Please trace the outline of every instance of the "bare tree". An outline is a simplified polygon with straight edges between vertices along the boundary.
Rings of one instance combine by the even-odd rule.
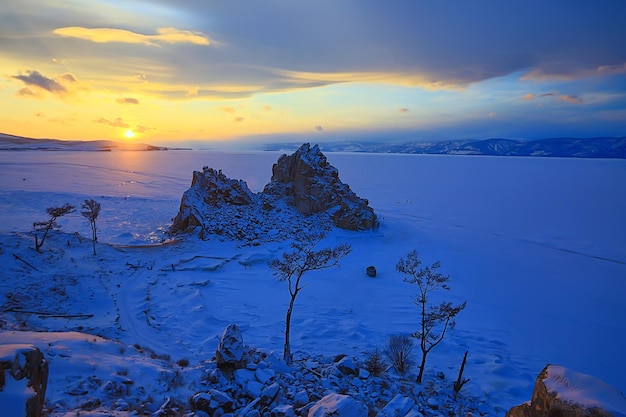
[[[89,221],[92,232],[93,254],[96,255],[97,229],[96,224],[96,220],[100,212],[101,207],[100,203],[92,199],[86,199],[82,205],[81,215]]]
[[[47,221],[34,222],[33,225],[35,232],[34,236],[35,238],[35,248],[37,252],[41,252],[40,249],[44,242],[50,230],[54,228],[59,227],[56,221],[59,217],[66,215],[75,211],[75,207],[72,205],[66,203],[65,205],[58,207],[50,207],[46,209],[46,211],[50,217]],[[40,240],[39,240],[37,232],[40,232],[43,231],[43,234]]]
[[[342,244],[332,248],[325,248],[318,250],[314,250],[315,246],[323,239],[324,235],[311,235],[291,245],[293,251],[283,253],[282,259],[275,259],[269,262],[270,268],[274,270],[274,274],[281,281],[287,282],[290,298],[289,304],[286,315],[285,326],[284,359],[287,364],[292,364],[292,357],[290,347],[290,331],[292,314],[296,298],[299,293],[304,287],[302,279],[306,272],[334,267],[338,265],[340,260],[351,252],[351,246],[347,244]]]
[[[467,302],[454,306],[449,302],[442,302],[437,305],[429,305],[429,297],[433,291],[442,290],[449,290],[448,284],[450,277],[439,272],[440,262],[435,262],[429,267],[420,267],[421,263],[417,250],[412,250],[405,259],[401,258],[396,265],[396,269],[407,276],[403,281],[418,286],[418,291],[415,296],[414,302],[420,309],[420,329],[412,335],[420,341],[420,347],[422,355],[417,382],[421,384],[428,353],[443,340],[447,330],[454,327],[456,315],[465,308]]]

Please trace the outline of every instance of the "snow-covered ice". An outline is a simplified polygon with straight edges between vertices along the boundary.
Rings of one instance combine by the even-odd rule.
[[[348,242],[353,252],[341,262],[341,268],[311,273],[295,307],[292,325],[292,350],[298,355],[333,355],[346,353],[359,358],[394,334],[416,331],[417,315],[411,288],[394,269],[396,261],[415,247],[426,264],[440,259],[443,271],[452,276],[449,300],[469,302],[458,317],[456,330],[428,357],[427,376],[441,371],[453,381],[465,350],[470,350],[464,374],[471,380],[463,389],[486,399],[495,415],[530,398],[535,376],[549,362],[598,377],[625,393],[626,294],[626,161],[620,160],[329,153],[327,160],[339,170],[340,178],[360,196],[368,199],[381,221],[380,229],[370,232],[332,231],[324,241],[328,245]],[[245,179],[252,191],[260,191],[271,177],[271,166],[281,154],[270,152],[221,152],[195,151],[137,152],[0,152],[0,302],[3,310],[0,343],[29,343],[38,346],[51,361],[48,399],[54,403],[76,403],[70,391],[89,383],[67,370],[81,362],[97,379],[147,374],[134,382],[160,393],[151,379],[183,378],[187,384],[200,379],[192,367],[213,356],[224,327],[234,322],[241,328],[246,345],[282,352],[284,316],[288,299],[287,289],[272,276],[266,261],[288,249],[287,241],[252,248],[217,239],[168,242],[165,231],[178,210],[181,194],[189,187],[192,171],[207,166],[222,170],[228,177]],[[98,256],[92,256],[88,222],[77,213],[59,219],[62,229],[47,240],[40,255],[33,250],[32,222],[46,219],[45,208],[68,203],[78,205],[92,197],[103,205],[98,222]],[[172,372],[168,365],[184,358],[191,361],[187,371]],[[377,267],[377,278],[369,278],[364,271],[369,264]],[[20,328],[51,333],[12,333]]]

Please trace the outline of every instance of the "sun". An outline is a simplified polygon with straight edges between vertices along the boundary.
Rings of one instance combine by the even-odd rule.
[[[135,134],[132,130],[128,129],[124,134],[126,138],[130,139],[134,137],[135,135]]]

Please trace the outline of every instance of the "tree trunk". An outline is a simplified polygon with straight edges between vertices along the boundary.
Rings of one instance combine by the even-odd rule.
[[[425,367],[427,353],[423,351],[422,353],[422,357],[421,364],[419,368],[419,373],[417,379],[417,383],[420,384],[422,383],[422,380]]]
[[[92,222],[91,226],[92,228],[92,234],[93,250],[93,254],[96,255],[96,244],[97,238],[96,233],[95,222]]]
[[[284,355],[283,357],[287,365],[291,365],[292,361],[291,353],[290,348],[290,327],[291,317],[295,301],[295,294],[291,298],[288,310],[287,311],[285,325],[285,334],[284,351]]]

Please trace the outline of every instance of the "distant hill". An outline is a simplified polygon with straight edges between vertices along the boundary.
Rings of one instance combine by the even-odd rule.
[[[169,148],[140,143],[126,143],[108,140],[75,141],[71,140],[45,139],[38,139],[28,138],[0,133],[0,150],[22,151],[31,150],[58,151],[104,151],[121,150],[144,151],[167,150]]]
[[[338,142],[320,143],[320,148],[326,152],[361,152],[384,153],[425,154],[469,155],[514,156],[563,157],[590,158],[615,158],[626,159],[626,137],[599,137],[595,138],[555,138],[535,140],[517,140],[496,138],[481,140],[457,140],[451,141],[394,143],[378,142]],[[275,143],[266,145],[265,150],[289,150],[297,148],[300,144]]]

